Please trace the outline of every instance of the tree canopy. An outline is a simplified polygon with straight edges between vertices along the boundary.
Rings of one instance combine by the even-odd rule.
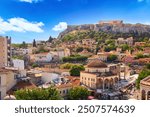
[[[138,90],[140,87],[140,81],[144,79],[145,78],[150,75],[150,70],[148,69],[143,69],[140,73],[138,79],[136,81],[136,86]]]
[[[80,76],[80,71],[86,70],[85,69],[83,65],[75,65],[73,66],[72,66],[70,71],[69,71],[71,76]]]
[[[60,100],[61,98],[60,94],[59,93],[56,88],[52,87],[45,89],[44,88],[38,89],[40,88],[36,88],[31,90],[27,89],[29,90],[25,89],[22,89],[15,92],[15,96],[17,100]]]
[[[108,56],[107,60],[111,62],[115,61],[116,59],[117,61],[117,55],[112,54]]]
[[[33,47],[36,47],[36,42],[34,38],[33,43]]]
[[[75,87],[71,89],[70,90],[68,93],[68,99],[73,100],[86,100],[88,97],[90,93],[89,93],[88,89],[84,87],[78,86],[79,87]]]
[[[63,62],[81,62],[87,60],[88,57],[86,56],[76,55],[72,55],[68,57],[64,57],[62,58]]]

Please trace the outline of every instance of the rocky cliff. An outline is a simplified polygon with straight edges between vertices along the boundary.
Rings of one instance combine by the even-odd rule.
[[[150,25],[138,24],[126,24],[122,23],[122,24],[115,25],[111,24],[92,24],[76,25],[69,25],[67,29],[59,34],[58,38],[60,39],[64,37],[67,34],[73,31],[87,30],[88,31],[90,30],[98,32],[100,31],[104,32],[115,33],[149,33],[150,35]]]

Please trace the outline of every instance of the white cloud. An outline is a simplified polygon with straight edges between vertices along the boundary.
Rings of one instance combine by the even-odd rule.
[[[67,29],[67,23],[65,22],[59,22],[59,24],[55,25],[52,29],[52,30],[57,31],[62,31],[66,29]]]
[[[44,0],[18,0],[21,2],[33,3],[37,3],[42,1]]]
[[[36,33],[44,32],[42,28],[41,27],[45,25],[41,22],[37,23],[38,22],[30,22],[23,18],[11,18],[6,21],[4,21],[0,16],[0,33],[3,33],[11,31],[18,32],[38,32]]]
[[[150,22],[144,22],[141,24],[150,25]]]

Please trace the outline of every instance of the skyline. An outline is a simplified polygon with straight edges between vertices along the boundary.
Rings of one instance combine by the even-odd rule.
[[[11,36],[12,38],[13,43],[21,43],[22,41],[31,42],[34,40],[32,39],[41,40],[46,40],[48,39],[50,35],[54,37],[57,37],[59,33],[67,28],[67,25],[86,24],[94,24],[101,20],[124,20],[125,23],[137,23],[150,24],[149,20],[150,16],[147,11],[150,10],[150,0],[121,0],[117,1],[107,0],[78,0],[74,1],[66,0],[1,0],[0,3],[0,35],[3,36]]]

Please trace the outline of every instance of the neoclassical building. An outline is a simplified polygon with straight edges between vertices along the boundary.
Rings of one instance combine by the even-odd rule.
[[[118,69],[118,65],[114,64],[110,65],[108,65],[101,61],[102,60],[96,59],[98,60],[93,60],[89,62],[85,69],[85,71],[82,71],[80,74],[80,83],[88,87],[89,88],[96,90],[97,89],[105,90],[106,89],[113,89],[119,80]]]
[[[139,99],[144,100],[150,100],[150,76],[147,77],[140,82],[140,96],[141,98]]]

